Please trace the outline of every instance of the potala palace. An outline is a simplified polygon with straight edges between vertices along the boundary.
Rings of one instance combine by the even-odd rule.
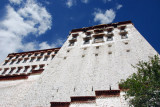
[[[142,60],[146,61],[149,59],[148,56],[153,56],[157,54],[157,53],[154,49],[136,29],[131,21],[124,21],[126,22],[121,22],[109,24],[104,24],[76,29],[71,30],[68,37],[66,41],[61,48],[56,48],[41,50],[32,51],[17,53],[10,53],[5,60],[0,66],[0,107],[68,107],[127,107],[129,106],[123,95],[126,94],[119,87],[119,83],[121,79],[125,79],[137,70],[131,66],[136,64]]]

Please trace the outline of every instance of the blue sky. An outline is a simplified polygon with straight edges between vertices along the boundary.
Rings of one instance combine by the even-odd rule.
[[[72,29],[86,27],[95,25],[100,24],[105,24],[124,21],[131,20],[135,26],[138,30],[156,50],[160,53],[160,37],[159,33],[160,33],[159,27],[160,23],[160,0],[1,0],[0,3],[0,52],[1,50],[0,59],[0,63],[9,53],[27,51],[50,48],[60,47],[66,39],[69,33]]]

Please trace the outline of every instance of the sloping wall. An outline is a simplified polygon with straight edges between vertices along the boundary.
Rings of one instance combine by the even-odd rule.
[[[126,26],[125,30],[128,32],[127,38],[122,39],[120,34],[120,30],[117,26],[113,31],[114,36],[112,41],[107,41],[107,36],[103,36],[104,42],[98,43],[94,43],[94,37],[92,34],[91,37],[90,44],[83,45],[85,36],[86,36],[84,32],[76,32],[71,34],[58,53],[55,57],[51,62],[47,69],[42,74],[40,78],[37,82],[33,84],[31,89],[27,92],[24,99],[19,101],[18,106],[33,107],[38,106],[49,107],[51,102],[71,102],[70,96],[95,96],[95,90],[119,90],[118,83],[121,79],[125,79],[134,72],[136,72],[134,68],[130,65],[132,64],[135,65],[138,61],[143,60],[148,61],[148,56],[152,56],[158,53],[153,48],[142,36],[130,22],[129,24],[125,24]],[[74,46],[69,46],[70,42],[72,39],[73,34],[78,34],[76,40],[74,40]],[[107,104],[110,104],[110,100],[115,100],[113,99],[107,99],[109,100]],[[97,100],[97,102],[101,103],[102,100]],[[121,105],[116,101],[117,105]],[[96,48],[97,45],[100,48]],[[99,105],[94,105],[97,106]]]

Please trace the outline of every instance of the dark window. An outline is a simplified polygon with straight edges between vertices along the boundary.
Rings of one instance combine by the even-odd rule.
[[[74,42],[70,42],[69,46],[74,46]]]
[[[96,34],[101,33],[103,33],[103,30],[99,29],[98,29],[94,30],[95,35]]]
[[[27,71],[29,67],[30,66],[25,66],[25,68],[23,72],[27,72]]]
[[[112,41],[113,40],[113,36],[108,36],[107,39],[107,41]]]
[[[30,55],[32,54],[28,54],[28,57],[32,56]]]
[[[34,58],[31,58],[30,62],[33,62]]]
[[[77,39],[78,34],[72,34],[72,40]]]
[[[127,34],[123,34],[125,35],[121,35],[121,39],[125,39],[128,38]]]
[[[51,53],[52,52],[48,52],[47,55],[50,55]]]
[[[48,59],[48,57],[44,57],[44,61],[47,61]]]
[[[103,36],[99,36],[95,37],[94,43],[104,42],[103,41]]]
[[[23,67],[18,67],[17,71],[15,72],[18,73],[19,73],[22,68]]]
[[[45,65],[40,65],[40,69],[43,69]]]
[[[15,59],[16,59],[20,56],[18,54]]]
[[[2,74],[5,74],[7,72],[8,68],[5,68]]]
[[[37,61],[40,61],[41,57],[39,57],[38,56]]]
[[[56,55],[52,55],[52,60],[55,56]]]
[[[16,64],[19,64],[21,60],[19,59]]]
[[[87,50],[87,48],[84,48],[84,50]]]
[[[99,46],[96,46],[96,49],[99,49]]]
[[[16,68],[11,68],[10,72],[8,73],[11,74],[14,70]]]
[[[89,39],[85,39],[84,42],[84,44],[89,44],[90,42],[90,40]]]
[[[39,55],[37,54],[39,53],[35,53],[35,56]]]
[[[125,42],[125,45],[129,44],[127,43],[129,42]]]
[[[108,47],[112,47],[112,45],[110,44],[108,44]]]
[[[67,52],[70,52],[70,50],[67,50]]]
[[[130,52],[129,48],[127,51],[126,49],[126,52]]]
[[[72,39],[72,40],[77,39],[77,36],[73,36]]]
[[[25,62],[29,59],[24,59],[23,63],[27,63]]]
[[[14,60],[9,64],[11,65],[16,61]]]
[[[14,57],[11,56],[11,58],[10,56],[8,60],[10,60]]]
[[[44,53],[41,53],[40,56],[43,56]]]
[[[59,51],[55,51],[54,54],[57,54],[58,52]]]
[[[112,52],[108,52],[108,54],[112,54]]]
[[[9,61],[4,61],[6,62],[2,65],[6,65],[8,62]]]
[[[32,66],[32,68],[30,72],[33,72],[31,71],[35,70],[36,66]]]

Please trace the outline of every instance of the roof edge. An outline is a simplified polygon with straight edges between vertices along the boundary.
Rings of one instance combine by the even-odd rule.
[[[87,27],[76,29],[71,30],[70,34],[71,33],[82,31],[93,30],[91,29],[100,28],[107,27],[114,26],[114,27],[119,25],[126,24],[133,24],[132,21],[128,20],[130,21],[117,22],[117,23],[103,24],[93,26]]]

